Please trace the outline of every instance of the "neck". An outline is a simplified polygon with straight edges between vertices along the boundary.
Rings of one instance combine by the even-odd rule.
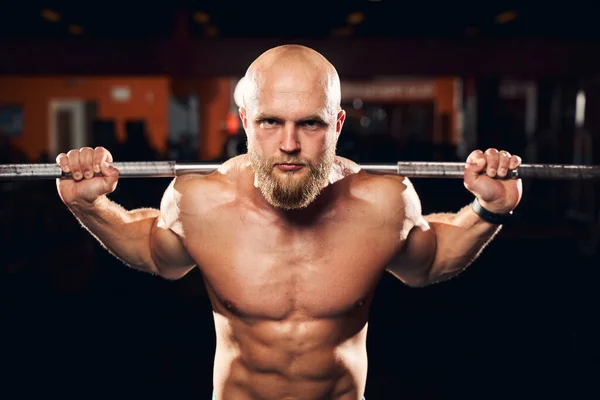
[[[319,193],[313,202],[310,203],[307,207],[299,209],[286,210],[269,205],[277,215],[284,220],[297,225],[309,225],[317,219],[325,215],[330,208],[336,195],[336,186],[326,185]]]
[[[309,225],[327,212],[334,199],[337,194],[337,185],[333,185],[329,182],[326,182],[314,201],[304,208],[294,209],[289,210],[277,207],[270,203],[266,199],[253,181],[251,192],[251,199],[253,203],[261,209],[266,211],[278,219],[294,225]]]

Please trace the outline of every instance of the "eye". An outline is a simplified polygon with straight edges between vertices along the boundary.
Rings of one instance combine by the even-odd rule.
[[[272,127],[276,125],[278,121],[274,119],[270,118],[266,118],[259,121],[261,126],[268,127],[266,128]]]
[[[316,129],[324,125],[323,124],[321,121],[315,120],[306,120],[301,123],[301,125],[307,128],[312,129]]]

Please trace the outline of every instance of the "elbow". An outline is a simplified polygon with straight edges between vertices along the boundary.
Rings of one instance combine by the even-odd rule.
[[[430,282],[428,279],[422,279],[418,280],[413,280],[405,283],[408,287],[416,289],[423,288],[427,286],[429,286]]]
[[[184,277],[187,273],[187,271],[179,271],[167,268],[158,268],[154,274],[166,280],[171,281],[176,281]]]
[[[160,265],[162,264],[151,255],[150,261],[145,264],[145,270],[151,274],[158,277],[168,280],[172,280],[173,281],[181,278],[181,276],[177,276],[174,274],[172,269],[168,268],[164,265]]]
[[[396,265],[389,266],[386,270],[405,285],[411,288],[421,288],[426,286],[430,284],[429,275],[423,272],[423,270],[414,269],[400,268]]]
[[[187,275],[197,264],[184,265],[184,263],[178,264],[180,265],[170,263],[153,260],[152,266],[150,270],[152,274],[160,277],[166,280],[175,281],[181,279]]]
[[[411,288],[423,288],[429,285],[431,282],[430,278],[428,274],[422,274],[422,275],[407,277],[403,279],[402,280],[405,285]]]

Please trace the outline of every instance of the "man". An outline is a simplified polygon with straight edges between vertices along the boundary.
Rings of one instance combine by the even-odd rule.
[[[196,266],[201,269],[212,305],[217,341],[214,363],[214,398],[219,400],[308,399],[357,400],[363,398],[367,372],[366,338],[369,306],[377,284],[389,264],[394,266],[391,272],[409,286],[419,287],[453,277],[470,264],[499,230],[499,223],[518,205],[522,193],[520,180],[498,180],[520,165],[520,158],[500,150],[474,151],[466,162],[464,184],[479,201],[455,214],[422,215],[419,199],[407,178],[370,175],[353,162],[335,156],[335,148],[346,114],[340,107],[340,82],[336,70],[323,56],[306,47],[289,45],[268,50],[250,66],[244,79],[243,104],[239,111],[248,139],[248,153],[225,162],[218,172],[204,176],[186,175],[175,178],[166,190],[159,210],[147,209],[128,211],[106,198],[117,187],[118,171],[109,165],[113,158],[105,148],[73,150],[57,157],[57,163],[75,179],[57,181],[59,194],[72,213],[107,250],[133,268],[169,279],[179,279]]]

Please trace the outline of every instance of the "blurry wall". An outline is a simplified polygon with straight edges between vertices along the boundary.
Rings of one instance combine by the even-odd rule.
[[[41,153],[49,151],[50,103],[55,100],[69,100],[96,101],[98,117],[104,119],[114,119],[117,126],[117,138],[121,141],[125,140],[124,124],[127,119],[145,119],[151,146],[162,153],[166,151],[167,138],[177,132],[172,132],[175,114],[170,112],[169,102],[174,98],[188,98],[192,96],[199,100],[195,105],[199,119],[194,122],[198,125],[198,159],[217,159],[222,156],[223,148],[229,136],[227,132],[227,120],[231,110],[234,83],[231,77],[202,78],[136,77],[0,77],[0,105],[18,104],[24,107],[24,132],[22,136],[11,138],[13,144],[23,150],[30,159],[36,159]],[[452,77],[445,77],[428,80],[399,78],[382,81],[350,81],[342,83],[343,97],[363,96],[365,101],[380,101],[386,103],[409,103],[427,100],[435,104],[436,115],[434,139],[437,143],[443,142],[456,145],[459,136],[458,103],[459,80]],[[442,116],[447,116],[451,131],[443,135],[440,130]],[[127,95],[115,99],[114,90],[124,89]],[[419,93],[420,88],[430,88],[428,93]]]
[[[227,117],[231,107],[233,85],[231,77],[216,77],[214,78],[179,78],[172,81],[171,89],[173,97],[184,98],[192,95],[198,97],[199,117],[199,159],[217,159],[222,156],[224,145],[228,137],[226,130],[226,125]]]
[[[120,141],[125,140],[124,125],[126,119],[145,119],[151,145],[157,150],[164,151],[168,130],[168,115],[169,85],[170,79],[166,77],[54,77],[6,77],[0,77],[0,104],[21,104],[24,108],[24,134],[20,137],[12,138],[13,143],[24,151],[30,159],[35,159],[43,152],[48,151],[50,118],[49,113],[51,100],[77,100],[96,101],[98,106],[98,118],[115,119],[117,126],[117,134]],[[113,89],[127,88],[128,96],[116,100],[113,95]]]
[[[444,77],[429,79],[394,77],[396,78],[379,79],[367,81],[350,81],[342,82],[342,101],[347,103],[357,99],[366,104],[370,103],[379,104],[417,104],[423,102],[432,103],[435,107],[433,140],[436,144],[445,143],[456,145],[459,139],[459,132],[460,128],[458,114],[461,108],[460,99],[460,79],[451,77]],[[442,118],[448,119],[448,132],[442,132]]]

